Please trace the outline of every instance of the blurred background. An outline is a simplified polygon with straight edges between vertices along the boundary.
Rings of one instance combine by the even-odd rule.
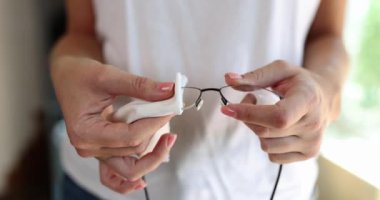
[[[48,54],[54,42],[64,29],[64,15],[63,0],[0,0],[0,199],[51,199],[51,172],[50,163],[52,156],[49,142],[52,128],[57,120],[61,118],[59,108],[56,103],[50,81],[48,67]]]
[[[54,147],[54,128],[60,128],[57,124],[61,118],[59,108],[55,100],[49,77],[48,62],[48,56],[50,49],[65,27],[65,20],[64,9],[62,0],[0,0],[0,199],[54,199],[57,187],[57,153]],[[345,42],[351,58],[351,72],[344,93],[342,113],[338,121],[331,125],[326,132],[319,161],[320,169],[320,177],[319,181],[320,199],[353,199],[380,200],[380,89],[380,0],[348,0],[347,16],[345,34]]]

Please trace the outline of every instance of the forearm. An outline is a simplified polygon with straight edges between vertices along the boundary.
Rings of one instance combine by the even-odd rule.
[[[303,66],[311,72],[315,74],[320,79],[320,83],[324,85],[325,92],[330,100],[330,104],[331,118],[332,120],[336,119],[339,114],[340,108],[340,99],[343,86],[348,74],[349,67],[348,62],[348,57],[341,37],[334,35],[327,35],[325,36],[321,36],[309,39],[305,48],[305,53]]]
[[[101,45],[96,37],[95,23],[95,19],[93,9],[93,5],[92,0],[66,0],[67,18],[67,25],[65,34],[59,41],[56,45],[52,53],[51,57],[52,67],[54,68],[54,63],[67,57],[87,58],[102,62],[102,56]]]

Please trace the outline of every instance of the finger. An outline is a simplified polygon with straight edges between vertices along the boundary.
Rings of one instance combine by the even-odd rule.
[[[131,134],[132,132],[131,139],[132,141],[135,140],[135,144],[139,145],[139,144],[143,143],[141,141],[151,140],[150,139],[153,135],[155,133],[164,126],[169,123],[169,121],[175,116],[173,115],[168,115],[168,116],[149,118],[142,119],[134,122],[129,125],[130,129]]]
[[[80,127],[76,130],[74,132],[77,137],[75,138],[70,138],[72,143],[76,148],[83,149],[98,149],[102,147],[112,148],[133,147],[137,147],[145,141],[152,137],[153,134],[170,121],[170,119],[174,116],[170,115],[168,116],[151,118],[147,118],[139,120],[130,124],[106,121],[99,116],[99,117],[80,123]]]
[[[113,148],[103,147],[99,149],[77,149],[78,154],[82,157],[96,157],[101,158],[118,157],[136,155],[138,155],[144,152],[147,147],[149,143],[150,139],[149,140],[143,141],[143,143],[135,147],[125,147]]]
[[[306,114],[308,110],[306,104],[299,98],[293,97],[286,100],[284,99],[278,102],[274,105],[263,105],[241,104],[231,104],[222,107],[221,111],[226,115],[232,117],[250,124],[253,124],[271,128],[285,129],[291,126],[297,122]]]
[[[297,151],[301,152],[305,147],[304,148],[304,143],[302,139],[296,136],[286,136],[288,137],[274,138],[260,138],[260,141],[262,150],[270,154],[279,154],[291,152],[297,152]]]
[[[176,139],[176,134],[164,134],[160,139],[157,145],[152,152],[146,155],[139,159],[131,157],[118,157],[107,159],[105,162],[110,166],[122,176],[128,180],[133,181],[139,179],[144,175],[154,170],[161,164],[168,154],[174,143]]]
[[[269,137],[270,133],[269,134],[270,130],[268,127],[260,126],[259,125],[244,123],[260,138],[262,138]]]
[[[150,137],[149,139],[144,141],[139,145],[135,147],[129,147],[123,148],[125,147],[117,148],[101,148],[99,151],[99,153],[103,155],[103,157],[118,157],[135,155],[139,155],[143,153],[146,149],[151,139]]]
[[[78,155],[84,158],[88,158],[95,157],[102,160],[113,156],[124,156],[133,155],[134,153],[134,148],[118,148],[112,149],[114,148],[110,148],[108,149],[76,149]]]
[[[262,87],[268,87],[273,85],[280,81],[281,81],[294,75],[297,73],[297,68],[293,66],[284,61],[279,60],[271,63],[267,65],[250,72],[241,75],[236,73],[225,73],[225,80],[228,85],[236,86],[241,85],[254,85]]]
[[[283,164],[291,163],[293,162],[306,160],[307,158],[305,155],[299,152],[288,152],[290,153],[276,154],[269,154],[268,156],[270,161],[274,163]]]
[[[245,123],[259,138],[279,138],[286,137],[294,135],[294,133],[300,131],[300,134],[297,134],[297,136],[305,138],[307,138],[302,135],[310,135],[306,133],[303,133],[304,131],[303,127],[298,124],[296,126],[292,126],[292,127],[288,129],[284,129],[270,128],[253,124]]]
[[[244,96],[244,97],[241,101],[241,103],[250,104],[256,104],[257,100],[255,95],[253,94],[248,93],[248,94]]]
[[[97,86],[105,90],[109,93],[115,95],[123,95],[145,100],[148,101],[154,101],[163,100],[169,98],[173,95],[174,82],[158,82],[144,77],[138,76],[128,73],[113,66],[106,66],[100,74],[97,81],[98,85]]]
[[[100,179],[101,183],[110,189],[114,191],[122,194],[126,194],[131,192],[135,190],[139,190],[145,187],[146,187],[146,183],[141,179],[137,180],[133,182],[128,181],[124,178],[118,175],[104,163],[100,163]]]
[[[275,121],[278,119],[273,117],[274,113],[280,112],[278,111],[277,110],[277,106],[269,105],[255,105],[243,103],[241,104],[231,104],[224,106],[221,108],[221,112],[226,115],[250,124],[262,126],[271,128],[275,128],[279,126],[279,122]]]
[[[277,134],[273,134],[273,128],[271,129],[267,127],[262,126],[253,124],[245,123],[257,136],[261,138],[274,137],[274,135],[276,135],[276,137],[284,136],[284,134]],[[241,102],[242,103],[250,104],[254,104],[256,103],[256,99],[254,95],[251,95],[249,94],[245,96]],[[285,131],[284,130],[280,132],[283,133],[287,131]]]

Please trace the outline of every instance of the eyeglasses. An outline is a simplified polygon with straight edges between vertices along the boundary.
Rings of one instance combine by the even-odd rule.
[[[189,109],[195,107],[200,110],[203,104],[202,96],[203,92],[210,91],[214,91],[219,93],[222,101],[223,105],[234,103],[248,102],[259,105],[272,105],[284,97],[273,90],[252,85],[242,85],[236,87],[230,86],[226,86],[219,88],[206,88],[202,89],[195,87],[184,87],[184,110]],[[283,165],[280,163],[278,170],[276,179],[274,183],[270,198],[270,200],[274,199],[275,194],[280,178],[282,170]]]
[[[281,99],[281,95],[278,94],[273,90],[252,85],[243,85],[241,86],[235,86],[237,87],[230,86],[226,86],[219,88],[205,88],[203,89],[195,87],[184,87],[184,110],[186,110],[194,107],[198,110],[202,108],[203,102],[202,96],[203,92],[211,91],[218,92],[220,95],[222,104],[224,105],[236,103],[240,103],[243,101],[248,101],[254,104],[258,104],[265,105],[273,104]]]
[[[194,107],[198,110],[200,110],[204,102],[202,96],[203,92],[211,91],[218,92],[220,95],[223,105],[231,104],[235,103],[248,102],[255,104],[262,105],[270,105],[274,104],[282,98],[282,96],[273,90],[252,85],[242,85],[236,87],[230,86],[226,86],[219,88],[203,88],[203,89],[195,87],[183,87],[184,91],[183,92],[184,110],[190,109]],[[276,179],[274,183],[270,198],[270,200],[274,199],[275,194],[280,178],[282,170],[283,165],[280,163],[278,170]],[[144,190],[146,200],[150,199],[147,187],[145,187]],[[145,177],[143,177],[143,178],[145,182]]]

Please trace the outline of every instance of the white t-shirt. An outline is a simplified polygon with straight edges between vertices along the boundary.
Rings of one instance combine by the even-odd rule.
[[[132,73],[163,81],[172,81],[178,71],[189,77],[189,85],[203,88],[225,86],[224,73],[229,72],[245,73],[278,59],[282,59],[297,65],[302,64],[305,39],[319,4],[318,0],[163,0],[94,0],[97,32],[102,43],[106,62]],[[224,200],[269,199],[278,170],[278,165],[270,162],[266,154],[261,149],[257,136],[241,122],[225,116],[220,111],[220,98],[217,93],[209,92],[202,95],[205,102],[200,111],[193,110],[185,111],[183,115],[175,117],[171,122],[171,131],[178,134],[178,138],[170,156],[170,162],[162,164],[157,170],[147,175],[147,179],[151,200]],[[65,171],[81,186],[103,199],[144,199],[143,191],[138,191],[126,196],[115,193],[100,184],[97,160],[80,158],[66,138],[62,143],[62,158]],[[283,171],[276,194],[276,199],[306,200],[311,198],[317,176],[317,167],[314,158],[307,161],[284,165]]]

